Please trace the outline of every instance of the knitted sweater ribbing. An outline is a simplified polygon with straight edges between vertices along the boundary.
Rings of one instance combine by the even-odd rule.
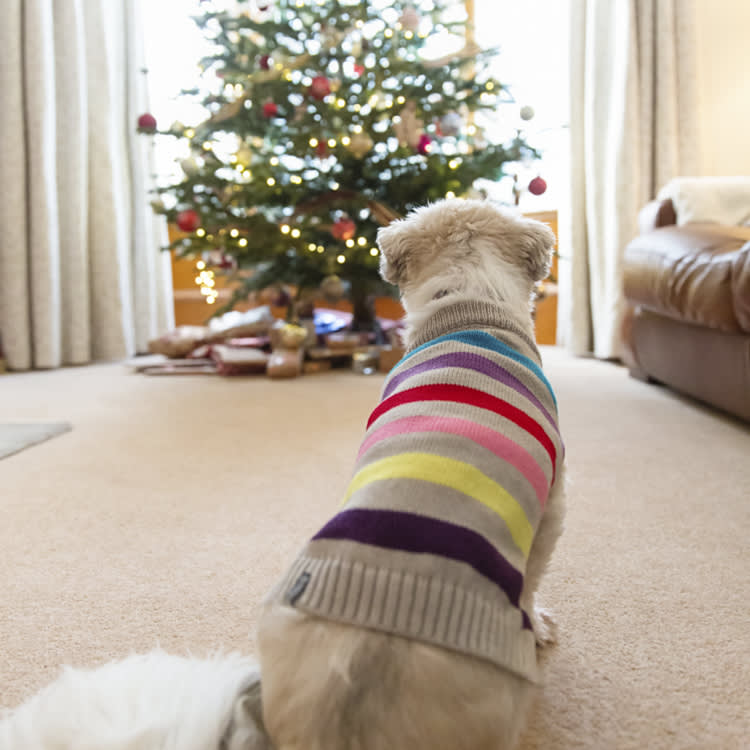
[[[387,376],[381,401],[371,414],[342,510],[311,539],[272,596],[317,616],[412,638],[487,659],[532,681],[536,676],[535,644],[528,615],[519,608],[526,562],[550,489],[562,461],[563,448],[557,427],[557,408],[552,390],[540,369],[540,359],[534,343],[501,307],[484,303],[460,303],[447,307],[429,320],[416,344]]]

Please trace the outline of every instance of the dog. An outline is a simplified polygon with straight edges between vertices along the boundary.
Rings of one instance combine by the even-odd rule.
[[[538,681],[535,647],[555,640],[552,620],[535,602],[535,593],[564,525],[564,463],[554,396],[541,370],[533,335],[532,308],[535,284],[547,276],[555,237],[549,227],[483,201],[452,199],[424,207],[378,231],[382,277],[398,286],[405,311],[405,356],[387,378],[381,402],[372,413],[342,510],[310,541],[264,602],[257,634],[265,728],[277,750],[499,750],[516,747]]]
[[[516,745],[537,682],[535,646],[554,641],[553,621],[535,603],[535,593],[562,530],[564,511],[564,453],[556,425],[556,402],[538,365],[531,311],[534,284],[547,275],[554,238],[550,228],[484,202],[447,200],[420,209],[378,231],[382,277],[399,286],[406,315],[406,356],[388,377],[381,402],[372,413],[345,506],[303,551],[265,601],[257,633],[260,662],[235,653],[202,659],[174,656],[158,650],[87,670],[66,668],[54,682],[0,720],[0,750],[442,750],[506,750]]]

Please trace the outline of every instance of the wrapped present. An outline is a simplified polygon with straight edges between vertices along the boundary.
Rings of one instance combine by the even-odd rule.
[[[181,359],[189,356],[196,349],[210,343],[223,343],[233,339],[253,337],[263,337],[268,334],[275,319],[267,305],[243,312],[229,312],[210,321],[209,326],[179,326],[174,330],[149,342],[149,352],[153,354],[163,354],[170,358]]]
[[[403,346],[397,346],[391,345],[381,347],[379,353],[378,371],[382,373],[388,373],[403,357],[405,353]]]
[[[173,359],[181,359],[187,357],[192,351],[206,342],[209,334],[209,329],[204,326],[179,326],[174,330],[156,339],[150,341],[148,346],[150,354],[162,354]]]
[[[288,323],[278,320],[274,324],[270,332],[270,343],[273,351],[278,349],[295,350],[303,347],[308,337],[308,332],[306,328],[300,325]]]
[[[310,360],[303,362],[303,374],[318,374],[329,371],[332,367],[332,363],[330,359],[321,359],[317,360]]]
[[[228,339],[246,337],[253,337],[268,334],[275,321],[274,317],[269,306],[265,305],[245,311],[231,311],[211,320],[208,325],[209,330],[208,341],[224,341]]]
[[[362,345],[362,338],[360,333],[341,332],[326,335],[325,338],[326,345],[329,350],[335,351],[340,353],[353,354],[356,349]]]
[[[352,370],[358,373],[367,375],[376,373],[378,370],[380,354],[380,347],[369,347],[355,351],[352,356]]]
[[[202,360],[191,360],[189,363],[185,360],[167,360],[164,364],[143,368],[140,372],[147,375],[216,375],[218,372],[216,364],[212,361],[206,363]]]
[[[218,373],[224,375],[235,375],[261,373],[266,372],[270,354],[258,349],[249,347],[233,347],[221,344],[216,344],[211,347],[211,358],[215,362]]]
[[[314,322],[317,335],[324,335],[341,331],[349,326],[353,318],[352,313],[332,309],[322,308],[316,308],[314,312]]]
[[[297,377],[302,373],[303,367],[304,351],[301,349],[280,349],[270,353],[266,370],[268,376],[272,378],[286,378]]]

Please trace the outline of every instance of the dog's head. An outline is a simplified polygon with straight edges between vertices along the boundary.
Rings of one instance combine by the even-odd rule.
[[[448,199],[414,210],[404,219],[396,221],[379,230],[377,239],[381,254],[380,272],[384,279],[399,286],[403,295],[426,284],[441,283],[456,291],[481,294],[491,287],[514,285],[524,288],[516,290],[527,298],[535,283],[547,277],[555,235],[547,225],[521,216],[513,210],[501,208],[487,201]]]

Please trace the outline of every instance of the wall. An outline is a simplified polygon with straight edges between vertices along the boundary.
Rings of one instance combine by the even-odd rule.
[[[748,36],[750,32],[750,2],[746,0],[696,0],[699,21],[696,53],[698,66],[701,109],[702,173],[709,176],[732,175],[750,175],[750,127],[750,59],[748,55]]]

